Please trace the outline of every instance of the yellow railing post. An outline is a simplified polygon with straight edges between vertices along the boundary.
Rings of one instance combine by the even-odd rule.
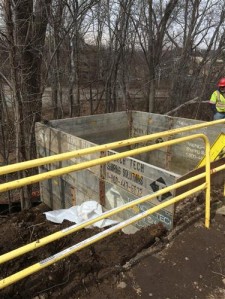
[[[205,166],[206,176],[206,191],[205,208],[205,224],[206,228],[209,228],[210,222],[210,200],[211,190],[211,186],[210,163],[210,146],[209,142],[206,142],[206,148],[205,152],[206,162]]]

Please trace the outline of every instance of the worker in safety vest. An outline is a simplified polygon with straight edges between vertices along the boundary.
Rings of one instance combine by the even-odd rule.
[[[212,105],[210,105],[214,114],[214,120],[225,119],[225,78],[221,78],[218,83],[218,88],[216,91],[215,90],[211,96],[210,101],[209,103]]]

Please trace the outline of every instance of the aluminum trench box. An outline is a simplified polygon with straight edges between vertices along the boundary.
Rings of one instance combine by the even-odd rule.
[[[103,205],[104,209],[108,210],[143,196],[153,193],[182,179],[192,171],[203,157],[205,148],[202,140],[198,139],[187,142],[165,147],[151,152],[110,162],[103,166],[95,166],[89,169],[71,173],[55,178],[40,182],[41,200],[53,209],[67,208],[91,199],[97,201]],[[201,123],[201,121],[137,111],[119,112],[56,120],[52,120],[48,124],[36,123],[36,145],[38,157],[46,157],[55,154],[77,150],[121,140],[142,136]],[[173,205],[141,221],[134,226],[138,229],[153,223],[162,222],[168,230],[173,228],[174,205]],[[148,209],[175,196],[175,192],[171,191],[165,195],[121,213],[119,217],[124,220]],[[72,165],[76,163],[87,161],[101,157],[103,153],[99,152],[82,157],[39,167],[39,173]],[[215,128],[207,127],[189,132],[176,134],[175,138],[186,136],[191,134],[200,133],[206,134],[212,144],[224,127],[218,124]],[[111,155],[116,152],[120,152],[169,140],[171,136],[164,138],[157,138],[146,143],[106,152],[103,155]]]

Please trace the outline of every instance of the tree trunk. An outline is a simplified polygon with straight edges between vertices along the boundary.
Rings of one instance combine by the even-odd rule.
[[[14,94],[15,123],[16,141],[16,151],[17,162],[29,160],[36,157],[35,142],[35,122],[41,121],[42,98],[41,87],[41,70],[43,50],[47,25],[48,19],[49,7],[52,0],[38,0],[34,3],[30,0],[17,1],[5,0],[5,15],[7,19],[7,35],[10,42],[10,49],[9,53]],[[22,189],[21,196],[21,208],[29,208],[31,204],[31,186],[27,186]],[[34,174],[33,169],[18,173],[19,178]]]

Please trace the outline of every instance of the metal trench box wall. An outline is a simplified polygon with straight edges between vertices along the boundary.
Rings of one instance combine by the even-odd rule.
[[[97,200],[106,210],[119,206],[132,200],[154,192],[169,185],[173,184],[185,174],[194,169],[204,154],[204,147],[203,140],[194,140],[133,157],[129,157],[91,168],[41,182],[40,185],[42,201],[53,209],[69,208],[73,205],[78,205],[88,200]],[[40,123],[36,123],[36,145],[39,158],[70,151],[77,150],[111,142],[173,129],[202,122],[186,119],[135,111],[131,111],[80,117],[50,121],[47,125]],[[138,222],[134,226],[138,228],[161,221],[170,230],[173,226],[174,205],[165,209]],[[150,208],[173,197],[175,192],[169,192],[149,202],[134,207],[119,214],[120,219],[126,219]],[[46,166],[40,167],[39,173],[98,158],[102,155],[112,155],[115,151],[109,151],[105,153],[96,153]],[[207,135],[211,142],[215,140],[223,126],[217,126],[216,129],[211,127],[175,135],[178,137],[201,132]],[[134,146],[121,148],[116,151],[122,151],[147,145],[142,143]],[[148,145],[168,140],[168,138],[158,138],[147,143]]]

